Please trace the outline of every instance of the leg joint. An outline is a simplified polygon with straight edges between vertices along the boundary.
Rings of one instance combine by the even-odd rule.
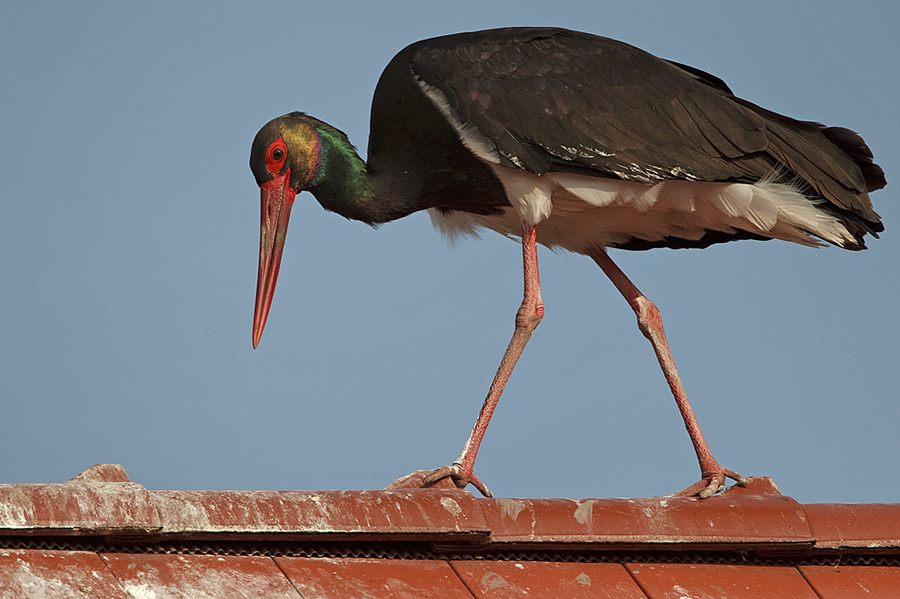
[[[639,296],[634,301],[632,305],[636,315],[639,328],[645,337],[652,340],[652,336],[658,331],[662,329],[662,321],[660,312],[654,304],[644,296]]]
[[[528,331],[533,331],[541,321],[544,313],[544,308],[541,302],[536,303],[524,302],[520,307],[516,315],[516,329],[524,329]]]

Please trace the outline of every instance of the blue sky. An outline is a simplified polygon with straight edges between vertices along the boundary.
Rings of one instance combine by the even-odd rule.
[[[7,3],[0,7],[0,456],[0,483],[60,482],[99,462],[121,463],[133,480],[153,489],[376,489],[415,469],[440,467],[457,457],[508,341],[521,297],[521,254],[518,245],[495,234],[449,248],[421,213],[376,229],[324,212],[309,194],[298,195],[272,312],[259,349],[250,348],[258,249],[259,193],[247,164],[251,140],[265,121],[292,110],[304,110],[344,130],[364,153],[372,92],[383,67],[407,43],[441,34],[511,25],[553,25],[605,35],[716,74],[744,98],[790,116],[860,131],[886,172],[890,186],[872,197],[888,229],[866,252],[805,248],[782,242],[740,242],[703,250],[611,252],[622,268],[661,310],[675,359],[710,446],[721,464],[747,475],[772,476],[783,492],[805,502],[894,502],[900,500],[900,364],[898,201],[900,62],[898,3],[795,2],[558,2],[458,2],[429,5],[417,2],[189,3],[174,5]],[[540,249],[545,316],[514,373],[485,438],[475,470],[498,496],[557,497],[647,496],[670,493],[698,479],[696,459],[662,375],[626,304],[589,258]]]

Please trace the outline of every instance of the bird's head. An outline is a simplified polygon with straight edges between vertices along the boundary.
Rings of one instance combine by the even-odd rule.
[[[294,112],[272,120],[259,131],[252,145],[249,164],[261,191],[261,222],[259,267],[253,329],[253,348],[257,347],[264,328],[271,303],[278,275],[290,213],[296,194],[313,187],[321,174],[323,161],[323,145],[317,125],[321,122],[302,113]]]

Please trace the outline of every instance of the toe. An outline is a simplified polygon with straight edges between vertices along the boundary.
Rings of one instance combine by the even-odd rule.
[[[733,480],[740,486],[745,486],[751,482],[747,478],[736,472],[725,469],[724,472],[725,476]]]
[[[704,499],[712,496],[725,489],[724,478],[724,474],[711,476],[710,483],[697,494],[700,499]],[[700,481],[701,485],[704,481]]]
[[[433,470],[424,477],[423,486],[431,486],[445,479],[449,482],[453,482],[456,487],[458,485],[456,480],[458,476],[457,472],[458,468],[455,464],[451,466],[446,466]]]
[[[493,496],[489,490],[479,478],[472,474],[469,481],[482,495],[488,498],[492,498]]]
[[[386,489],[405,489],[438,487],[443,488],[457,488],[464,489],[468,484],[472,484],[484,497],[494,497],[485,484],[472,473],[467,474],[459,463],[428,471],[419,470],[392,482]]]
[[[449,476],[431,478],[438,471],[428,470],[419,470],[393,481],[386,489],[409,489],[432,488],[432,487],[452,489],[456,487],[454,483]]]

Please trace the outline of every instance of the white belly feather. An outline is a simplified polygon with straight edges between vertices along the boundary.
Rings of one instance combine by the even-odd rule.
[[[684,181],[667,181],[651,185],[565,173],[553,172],[538,176],[523,170],[490,164],[500,179],[513,206],[498,215],[484,216],[460,212],[442,214],[436,210],[429,210],[434,226],[452,242],[462,236],[477,234],[478,228],[487,228],[508,236],[520,236],[522,222],[537,225],[537,241],[546,246],[585,254],[589,248],[627,242],[632,237],[650,241],[658,241],[668,236],[697,241],[708,231],[732,232],[743,230],[759,235],[811,246],[821,245],[812,235],[841,246],[855,239],[838,218],[819,209],[814,202],[791,186],[764,180],[751,184]]]

